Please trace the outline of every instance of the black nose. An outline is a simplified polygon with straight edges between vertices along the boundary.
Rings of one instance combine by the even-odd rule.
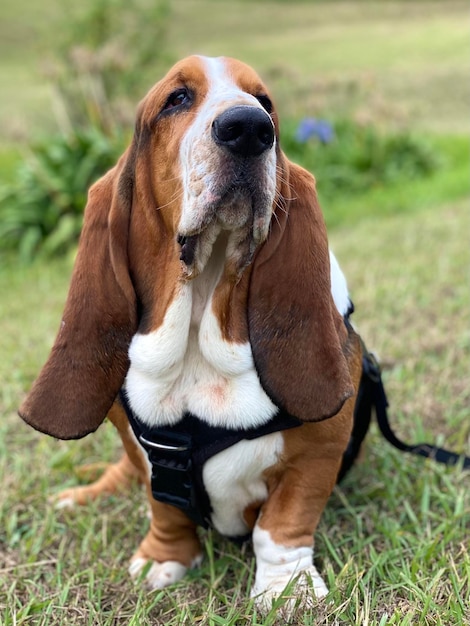
[[[227,148],[234,154],[245,157],[258,156],[271,147],[274,141],[274,128],[271,119],[264,110],[254,106],[244,105],[239,105],[226,110],[215,119],[212,125],[212,135],[216,143]]]

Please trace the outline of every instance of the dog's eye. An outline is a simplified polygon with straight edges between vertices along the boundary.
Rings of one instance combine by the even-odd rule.
[[[263,95],[257,95],[256,98],[267,112],[269,114],[271,114],[273,110],[273,105],[271,101],[268,96],[261,94]]]
[[[171,93],[166,102],[163,108],[163,111],[168,111],[191,103],[191,96],[189,92],[186,88],[180,88]]]

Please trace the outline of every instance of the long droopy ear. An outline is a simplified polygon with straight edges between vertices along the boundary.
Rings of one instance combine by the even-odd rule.
[[[249,335],[256,367],[264,389],[276,404],[304,421],[317,421],[336,414],[347,398],[354,393],[344,352],[347,341],[347,332],[342,319],[334,305],[331,294],[328,244],[325,225],[318,205],[314,179],[307,171],[286,161],[284,183],[272,222],[269,237],[256,256],[251,277],[248,311]]]
[[[127,239],[133,190],[132,153],[130,148],[116,166],[90,189],[77,256],[61,325],[49,357],[19,411],[20,416],[36,429],[61,439],[80,438],[97,429],[104,419],[122,384],[128,368],[128,346],[136,328],[136,298],[129,274],[127,256]]]

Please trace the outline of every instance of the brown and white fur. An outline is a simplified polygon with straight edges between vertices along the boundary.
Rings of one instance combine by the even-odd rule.
[[[342,321],[349,304],[345,278],[329,249],[324,223],[317,201],[314,177],[285,157],[280,148],[278,117],[266,87],[251,68],[234,59],[193,57],[181,61],[151,90],[139,106],[133,142],[114,168],[91,188],[75,267],[59,333],[48,360],[19,411],[22,418],[34,427],[57,438],[80,438],[97,429],[107,415],[120,432],[126,453],[120,462],[109,468],[96,484],[61,493],[60,504],[83,503],[103,493],[115,491],[137,476],[146,486],[152,514],[150,530],[131,560],[130,573],[137,577],[149,560],[152,564],[145,578],[150,588],[162,588],[176,581],[203,558],[196,527],[180,510],[152,499],[149,482],[149,464],[116,397],[124,387],[133,410],[145,425],[175,425],[187,410],[212,425],[236,429],[265,424],[281,407],[304,422],[301,426],[238,443],[209,459],[203,467],[203,481],[212,506],[212,524],[220,533],[232,536],[252,532],[257,574],[251,593],[266,607],[297,574],[309,573],[317,598],[328,592],[313,563],[314,532],[334,485],[351,432],[355,397],[361,372],[361,351],[358,338]],[[229,123],[233,113],[233,125],[242,124],[241,140]]]

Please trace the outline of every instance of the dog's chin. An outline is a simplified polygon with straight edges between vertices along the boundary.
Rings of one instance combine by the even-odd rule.
[[[253,220],[254,210],[254,197],[247,189],[239,188],[230,191],[224,195],[215,210],[215,218],[223,230],[233,231],[241,229],[247,229]]]
[[[227,195],[218,204],[207,207],[201,224],[189,233],[179,234],[177,239],[180,246],[180,258],[185,278],[192,279],[202,273],[212,255],[216,241],[218,241],[217,250],[222,246],[224,250],[223,260],[226,268],[232,274],[239,276],[248,264],[249,265],[257,248],[267,237],[271,215],[271,205],[261,204],[255,197],[246,192],[237,191]]]

